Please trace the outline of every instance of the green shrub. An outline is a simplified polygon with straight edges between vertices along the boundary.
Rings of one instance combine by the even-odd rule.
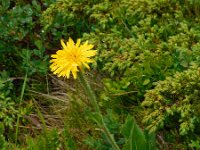
[[[40,20],[41,24],[43,27],[44,34],[49,35],[51,35],[54,39],[55,40],[59,41],[63,36],[67,36],[67,37],[71,36],[76,38],[76,39],[81,37],[84,32],[89,32],[91,29],[93,23],[91,22],[90,21],[88,16],[87,11],[91,11],[91,6],[98,2],[87,0],[76,0],[78,1],[72,0],[60,0],[53,3],[43,12],[41,17]]]
[[[41,68],[41,63],[39,62],[42,56],[40,54],[45,52],[44,45],[44,37],[42,37],[42,31],[37,29],[40,29],[38,18],[40,17],[43,5],[36,1],[35,0],[30,3],[24,0],[12,1],[14,0],[2,0],[0,3],[0,17],[1,15],[0,22],[0,40],[1,38],[0,47],[0,60],[1,58],[0,64],[6,71],[10,73],[11,76],[15,76],[19,75],[20,76],[25,74],[21,67],[23,63],[20,55],[23,55],[23,49],[28,49],[29,52],[33,54],[31,59],[38,60],[31,67]],[[47,60],[43,61],[43,66],[47,64]],[[36,49],[38,51],[36,54]]]
[[[51,1],[44,1],[41,3],[35,0],[31,1],[31,3],[25,0],[2,0],[0,3],[0,65],[1,69],[0,84],[0,108],[0,119],[3,123],[5,127],[6,131],[4,135],[8,141],[13,142],[16,125],[17,116],[20,117],[30,112],[30,108],[28,102],[22,102],[23,96],[20,97],[20,93],[25,93],[22,89],[23,83],[21,79],[27,72],[28,78],[32,78],[32,80],[28,79],[28,83],[34,84],[35,80],[40,79],[40,85],[44,75],[48,70],[48,56],[46,55],[45,40],[40,29],[39,20],[42,10],[45,6],[47,7]],[[26,122],[24,118],[22,121],[20,119],[20,126]],[[26,94],[26,96],[30,98],[30,95]],[[30,90],[31,85],[27,86]],[[19,140],[22,144],[24,142]]]
[[[177,73],[172,77],[168,77],[163,81],[159,81],[155,83],[156,85],[154,89],[148,90],[145,95],[145,99],[142,104],[146,108],[144,112],[145,114],[143,120],[148,126],[149,131],[163,131],[180,135],[179,139],[188,144],[192,140],[196,140],[199,138],[200,132],[199,130],[200,112],[199,110],[200,106],[199,100],[200,96],[199,90],[200,92],[200,68],[196,67],[193,67],[181,73]]]
[[[0,79],[0,119],[5,127],[13,128],[13,125],[16,119],[16,116],[18,112],[16,104],[17,104],[17,101],[13,100],[10,96],[10,94],[13,89],[13,85],[12,80],[11,81],[5,71],[3,72],[1,72]]]
[[[97,65],[99,70],[104,72],[112,78],[104,80],[105,85],[108,91],[106,99],[112,95],[118,95],[116,99],[120,103],[136,104],[143,100],[145,91],[154,87],[153,82],[166,79],[165,77],[172,75],[176,72],[185,70],[190,66],[191,62],[199,60],[198,56],[199,52],[196,47],[199,45],[200,36],[199,19],[198,20],[199,12],[199,3],[196,1],[179,1],[177,0],[169,2],[168,0],[157,0],[151,1],[147,0],[139,1],[128,1],[124,0],[120,2],[114,1],[109,10],[112,18],[107,17],[107,21],[104,25],[109,27],[104,29],[97,27],[89,33],[84,34],[83,37],[93,42],[98,50],[99,54],[97,57]],[[98,5],[103,7],[102,3],[97,4]],[[113,96],[109,100],[113,102]],[[197,8],[195,12],[193,11],[194,7]],[[112,81],[112,85],[108,87],[108,86]]]
[[[0,127],[0,149],[5,150],[6,150],[7,144],[7,143],[3,134],[4,134],[4,126],[1,122]]]

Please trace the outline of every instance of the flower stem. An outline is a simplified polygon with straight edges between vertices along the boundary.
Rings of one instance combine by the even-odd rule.
[[[98,113],[100,113],[100,111],[99,107],[97,103],[96,97],[92,89],[91,88],[91,87],[85,78],[83,73],[81,70],[79,74],[79,79],[81,83],[82,84],[84,89],[86,93],[89,98],[90,102],[92,105],[93,108],[94,106],[94,110]]]
[[[96,123],[101,127],[102,127],[103,130],[107,138],[114,149],[115,150],[120,150],[120,149],[116,143],[114,139],[106,125],[103,119],[103,117],[101,113],[100,109],[98,105],[96,97],[90,85],[85,78],[83,73],[81,70],[79,74],[79,79],[86,93],[87,94],[91,104],[95,111],[99,115],[101,120]]]

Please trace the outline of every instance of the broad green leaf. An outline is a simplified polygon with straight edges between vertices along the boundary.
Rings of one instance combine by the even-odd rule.
[[[135,121],[131,116],[128,116],[125,123],[122,128],[122,133],[125,137],[126,141],[124,146],[123,149],[124,150],[146,150],[146,146],[147,144],[145,138],[145,137],[142,131],[138,126]]]
[[[150,133],[152,134],[148,133],[148,131],[144,131],[144,133],[146,140],[147,144],[146,142],[146,150],[155,150],[156,148],[156,138],[154,133]]]

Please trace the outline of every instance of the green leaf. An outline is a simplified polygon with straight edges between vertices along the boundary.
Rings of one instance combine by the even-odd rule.
[[[156,148],[156,138],[154,133],[149,134],[148,131],[144,131],[144,134],[147,142],[146,146],[146,150],[155,150]]]
[[[124,146],[123,149],[124,150],[146,150],[147,143],[146,142],[145,137],[142,131],[138,126],[135,121],[131,116],[128,116],[125,123],[122,128],[122,133],[125,137],[126,141]]]
[[[146,85],[150,83],[150,80],[149,79],[145,79],[143,83],[143,85]]]
[[[39,12],[41,11],[41,7],[37,1],[35,0],[33,0],[32,3],[33,7]]]
[[[40,51],[41,50],[43,46],[42,43],[42,41],[41,40],[38,40],[34,41],[34,43],[37,47]]]
[[[10,0],[3,0],[2,3],[2,5],[5,10],[9,8],[10,4]]]
[[[101,115],[98,113],[94,112],[89,114],[88,113],[88,117],[98,124],[103,124]]]

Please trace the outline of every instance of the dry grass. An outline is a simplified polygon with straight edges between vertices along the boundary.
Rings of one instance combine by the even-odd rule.
[[[33,97],[34,105],[38,108],[39,112],[37,111],[33,114],[26,116],[30,123],[32,127],[40,129],[43,125],[44,120],[46,128],[56,128],[61,131],[67,126],[71,135],[75,141],[78,147],[83,147],[80,149],[89,149],[84,143],[85,138],[86,139],[88,135],[92,134],[96,134],[98,137],[98,132],[95,130],[96,126],[90,121],[85,117],[85,111],[90,104],[89,104],[87,99],[87,95],[84,94],[83,89],[78,80],[68,80],[60,79],[54,76],[49,75],[48,85],[49,93],[43,93],[36,91],[30,90]],[[102,89],[101,78],[93,75],[95,74],[93,73],[86,75],[93,88],[100,91]]]

